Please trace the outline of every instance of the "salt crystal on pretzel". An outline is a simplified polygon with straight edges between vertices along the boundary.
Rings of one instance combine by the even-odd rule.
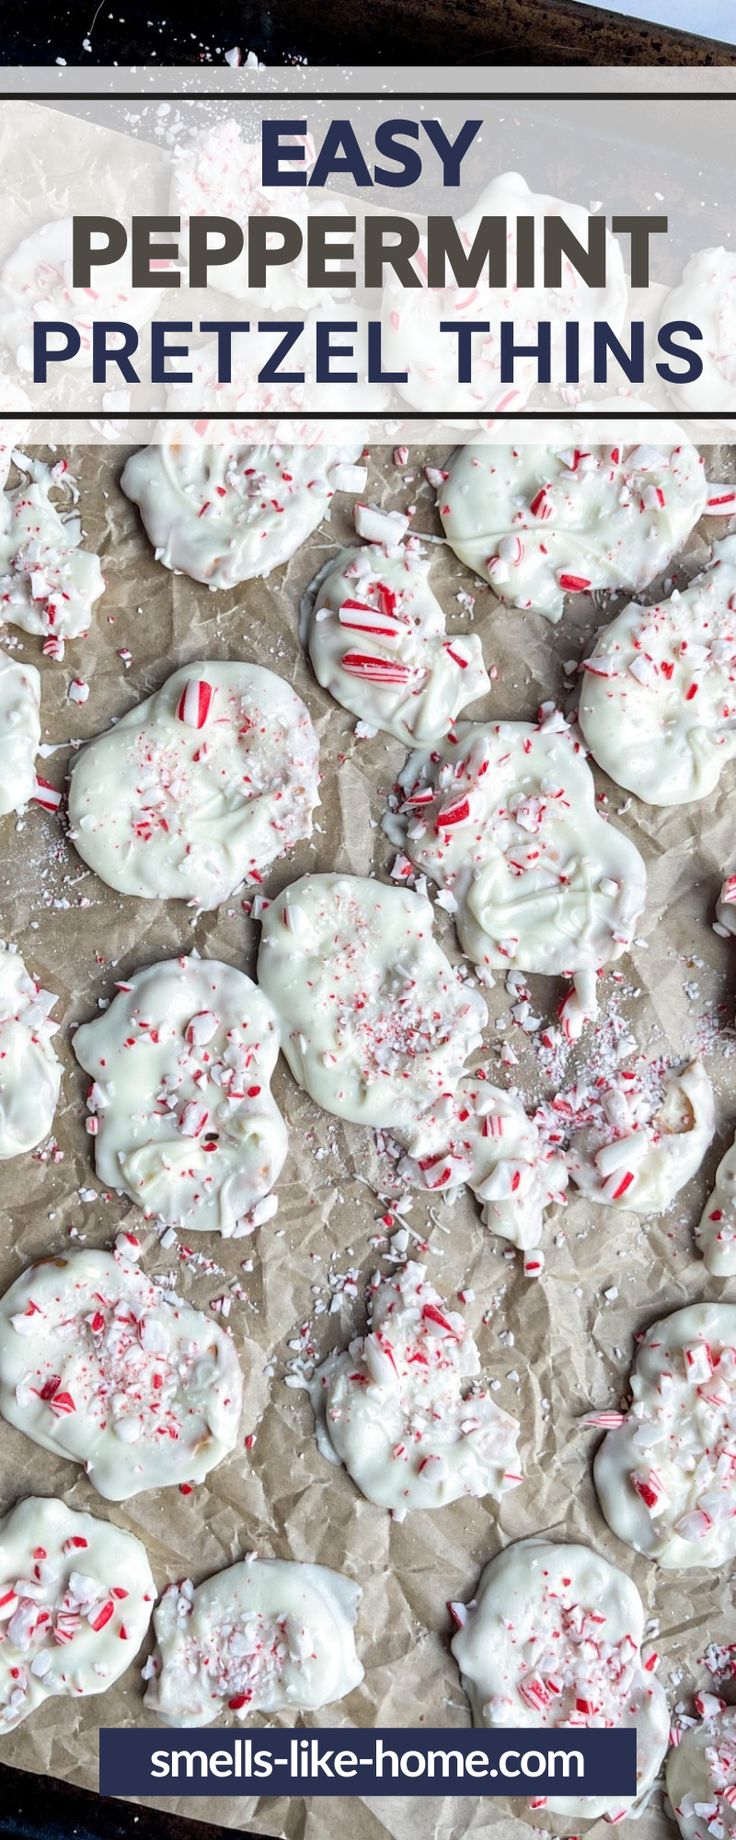
[[[210,1318],[150,1279],[125,1256],[87,1249],[49,1258],[23,1272],[0,1301],[0,1413],[43,1448],[83,1464],[93,1485],[106,1500],[124,1500],[147,1489],[201,1481],[236,1446],[243,1390],[242,1375],[233,1342]],[[74,1408],[59,1415],[58,1400],[67,1396]]]
[[[670,1753],[666,1768],[667,1801],[684,1840],[725,1840],[736,1831],[736,1709],[709,1695],[695,1695],[696,1712],[701,1710],[697,1701],[703,1702],[703,1721],[680,1732],[679,1740]]]
[[[0,1520],[0,1730],[8,1733],[51,1696],[80,1697],[103,1692],[116,1681],[134,1659],[148,1628],[157,1592],[144,1546],[135,1536],[93,1516],[73,1510],[54,1497],[26,1498]]]
[[[498,1555],[484,1568],[476,1595],[451,1643],[477,1726],[502,1728],[507,1725],[552,1730],[573,1726],[635,1728],[637,1739],[637,1794],[627,1801],[594,1796],[549,1798],[545,1806],[552,1812],[583,1819],[637,1812],[637,1802],[656,1779],[668,1741],[669,1717],[665,1693],[642,1655],[645,1610],[633,1580],[587,1547],[532,1538],[517,1542]]]
[[[273,861],[312,831],[312,811],[318,803],[318,741],[306,706],[282,677],[247,662],[195,662],[174,673],[154,695],[130,711],[77,756],[70,781],[69,810],[72,837],[81,856],[109,886],[136,896],[190,899],[203,908],[218,907],[243,881],[258,884]]]
[[[530,223],[539,241],[545,217],[561,218],[584,243],[588,235],[588,217],[580,206],[543,193],[531,191],[521,174],[509,171],[494,178],[472,207],[456,219],[457,233],[466,252],[472,244],[484,219],[506,219],[507,284],[487,286],[482,275],[477,284],[427,285],[427,241],[423,235],[412,264],[425,285],[409,290],[391,275],[384,289],[382,305],[382,350],[385,367],[407,374],[398,384],[399,393],[415,407],[426,410],[428,402],[439,412],[484,412],[523,407],[539,377],[533,351],[539,340],[539,320],[552,323],[557,351],[567,319],[577,321],[584,344],[593,320],[601,316],[617,331],[623,324],[628,293],[621,252],[610,232],[606,232],[606,282],[602,287],[589,287],[568,261],[562,266],[560,286],[519,288],[515,283],[517,219]],[[501,323],[509,324],[516,348],[532,347],[530,355],[515,354],[512,385],[501,383]],[[458,338],[440,329],[443,324],[465,333],[473,377],[469,383],[459,380]],[[473,324],[489,329],[470,332]]]
[[[383,821],[388,835],[441,889],[449,891],[457,904],[456,921],[463,950],[479,966],[560,974],[597,970],[627,950],[644,906],[646,882],[645,866],[633,843],[598,813],[593,778],[579,743],[565,726],[508,722],[490,724],[464,723],[441,745],[411,755],[398,781],[403,800]],[[415,802],[429,789],[432,801]]]
[[[369,878],[328,874],[304,876],[273,901],[263,918],[258,973],[261,987],[270,998],[282,1024],[282,1048],[296,1079],[322,1107],[339,1117],[384,1128],[412,1126],[416,1115],[456,1085],[469,1055],[479,1043],[487,1009],[479,992],[452,967],[433,935],[430,901],[402,885],[385,885]]]
[[[212,1576],[194,1589],[190,1581],[168,1586],[154,1614],[156,1647],[150,1668],[147,1664],[145,1707],[165,1724],[186,1727],[202,1726],[233,1713],[238,1722],[255,1713],[313,1711],[338,1701],[360,1684],[364,1673],[356,1653],[354,1632],[362,1593],[359,1587],[340,1573],[312,1563],[251,1557]]]
[[[48,1135],[52,1125],[60,1090],[61,1067],[52,1045],[52,1038],[58,1027],[49,1018],[56,998],[38,984],[28,972],[16,947],[0,941],[0,1162],[33,1149]]]
[[[736,1275],[736,1136],[718,1165],[714,1185],[695,1230],[697,1246],[710,1275],[721,1278]]]
[[[667,384],[674,403],[690,412],[698,411],[733,413],[736,407],[736,251],[717,247],[696,252],[687,263],[681,281],[663,300],[660,325],[683,320],[696,325],[703,335],[697,344],[701,367],[699,376],[690,382],[680,378]]]
[[[342,707],[411,746],[441,739],[464,706],[490,690],[490,681],[483,662],[481,642],[477,635],[447,636],[444,612],[429,584],[429,561],[418,548],[397,547],[390,553],[375,543],[366,547],[341,553],[318,577],[305,624],[305,636],[316,677]],[[356,650],[365,657],[363,668],[355,669]]]
[[[411,1129],[401,1134],[405,1152],[399,1164],[399,1174],[431,1194],[453,1194],[465,1182],[481,1204],[483,1224],[523,1250],[539,1247],[546,1210],[563,1202],[568,1179],[564,1160],[543,1144],[539,1131],[518,1099],[496,1087],[483,1068],[463,1076],[454,1094],[444,1094],[433,1108],[418,1115]]]
[[[594,1469],[596,1487],[605,1517],[617,1536],[667,1569],[681,1570],[693,1567],[721,1569],[736,1554],[736,1484],[733,1449],[736,1426],[736,1305],[709,1302],[686,1307],[651,1325],[638,1344],[630,1381],[632,1403],[620,1427],[610,1430],[596,1453]]]
[[[589,1116],[573,1120],[566,1163],[572,1180],[588,1201],[610,1205],[648,1215],[666,1212],[678,1193],[699,1168],[715,1130],[713,1087],[702,1063],[696,1060],[679,1070],[661,1070],[639,1063],[633,1076],[630,1068],[613,1074],[609,1082],[599,1083]]]
[[[94,1082],[86,1100],[99,1127],[94,1137],[96,1171],[103,1183],[126,1192],[147,1214],[192,1231],[219,1231],[224,1237],[239,1236],[252,1230],[251,1210],[270,1193],[284,1163],[287,1145],[286,1129],[269,1087],[279,1047],[278,1020],[267,998],[240,970],[215,960],[183,957],[137,971],[99,1017],[79,1028],[73,1040],[76,1058]],[[196,1022],[206,1010],[216,1017],[216,1030],[203,1041]]]
[[[642,590],[661,573],[695,526],[705,507],[707,489],[702,458],[678,428],[668,423],[662,450],[630,448],[623,433],[604,444],[590,442],[581,423],[573,449],[567,424],[548,424],[543,446],[514,441],[513,427],[504,427],[503,445],[463,447],[450,464],[447,481],[439,489],[438,506],[446,537],[458,556],[490,584],[499,597],[518,608],[535,610],[555,623],[562,617],[566,597],[606,589]]]
[[[267,444],[247,445],[235,438],[211,445],[184,431],[138,451],[126,461],[121,478],[122,489],[137,506],[157,559],[167,568],[185,574],[215,590],[231,588],[241,582],[266,575],[292,557],[329,512],[336,485],[334,472],[339,462],[357,460],[363,441],[346,442],[345,447]]]
[[[35,759],[40,743],[41,730],[40,711],[40,676],[35,668],[11,657],[0,649],[0,816],[21,809],[35,794]]]
[[[59,512],[50,495],[57,484],[65,484],[64,471],[35,465],[33,478],[0,494],[0,619],[32,634],[41,635],[58,646],[89,631],[95,605],[105,586],[98,556],[81,547],[82,529],[78,512]]]
[[[367,1335],[351,1341],[348,1351],[333,1354],[317,1369],[309,1385],[320,1449],[331,1461],[341,1461],[366,1499],[403,1515],[407,1509],[434,1509],[465,1496],[499,1498],[522,1481],[517,1450],[518,1423],[479,1386],[480,1356],[462,1314],[450,1311],[427,1280],[425,1266],[410,1262],[381,1281],[372,1292]]]
[[[584,661],[579,712],[580,727],[595,758],[617,783],[656,806],[677,805],[713,793],[723,769],[736,752],[736,536],[714,544],[712,562],[687,588],[653,605],[629,604],[599,635],[590,657]]]

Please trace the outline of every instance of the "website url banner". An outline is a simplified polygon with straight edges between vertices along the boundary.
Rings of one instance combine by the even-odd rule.
[[[631,1797],[636,1791],[636,1733],[632,1730],[531,1731],[527,1728],[480,1731],[389,1729],[356,1732],[350,1728],[312,1730],[259,1730],[247,1736],[219,1729],[193,1734],[191,1730],[100,1730],[100,1793],[108,1795],[241,1795],[249,1789],[262,1795],[452,1795],[543,1797],[550,1795]]]

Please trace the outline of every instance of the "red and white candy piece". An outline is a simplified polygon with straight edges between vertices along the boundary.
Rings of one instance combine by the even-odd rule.
[[[608,1433],[595,1457],[595,1481],[603,1511],[614,1533],[667,1568],[711,1567],[719,1569],[728,1564],[736,1551],[733,1432],[736,1421],[736,1306],[716,1302],[689,1306],[652,1325],[639,1343],[631,1378],[632,1405],[622,1422]]]
[[[204,727],[209,715],[213,697],[213,685],[204,679],[189,678],[185,684],[178,702],[176,712],[178,720],[186,725],[199,730]]]

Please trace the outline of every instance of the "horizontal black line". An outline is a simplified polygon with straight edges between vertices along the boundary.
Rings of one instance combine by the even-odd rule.
[[[630,94],[626,92],[556,92],[548,95],[537,92],[473,92],[467,95],[461,92],[431,92],[418,98],[402,90],[371,92],[319,92],[302,94],[250,92],[242,95],[209,91],[193,93],[142,90],[133,91],[73,92],[1,92],[0,100],[85,102],[96,101],[133,101],[140,102],[220,100],[226,102],[305,102],[404,101],[418,105],[424,102],[567,102],[583,101],[648,102],[677,102],[688,101],[709,102],[736,99],[736,92],[697,92],[688,94],[665,92]]]
[[[520,410],[456,411],[412,410],[406,409],[389,418],[392,422],[427,421],[447,422],[497,420],[507,421],[568,420],[575,422],[589,420],[624,421],[698,421],[715,420],[727,422],[736,418],[723,411],[680,411],[674,408],[662,410]],[[365,408],[348,410],[302,411],[247,411],[240,413],[229,410],[131,410],[119,414],[120,421],[236,421],[366,421],[387,420],[386,416]],[[116,413],[95,408],[88,410],[6,411],[0,408],[0,423],[13,420],[69,421],[114,419]]]

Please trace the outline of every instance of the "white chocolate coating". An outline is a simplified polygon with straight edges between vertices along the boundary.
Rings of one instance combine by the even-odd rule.
[[[362,1590],[341,1574],[323,1566],[297,1562],[251,1558],[219,1572],[194,1589],[189,1581],[166,1589],[154,1614],[157,1647],[144,1705],[166,1725],[203,1726],[232,1712],[240,1721],[253,1713],[312,1711],[339,1700],[361,1683],[364,1671],[356,1654],[354,1632]]]
[[[522,1481],[517,1450],[518,1422],[495,1404],[487,1390],[476,1390],[481,1368],[478,1348],[460,1313],[449,1310],[430,1282],[422,1265],[410,1262],[373,1287],[368,1333],[352,1341],[345,1352],[331,1355],[316,1371],[309,1388],[317,1425],[317,1440],[324,1454],[341,1461],[365,1498],[402,1516],[407,1509],[435,1509],[465,1496],[499,1498]]]
[[[77,1030],[73,1045],[78,1062],[93,1079],[87,1102],[94,1122],[95,1168],[101,1181],[128,1194],[145,1212],[191,1231],[218,1231],[225,1237],[240,1236],[258,1224],[258,1204],[269,1195],[284,1163],[288,1136],[269,1084],[279,1050],[277,1018],[264,994],[240,971],[219,961],[184,957],[139,970],[126,983],[103,1014]]]
[[[50,498],[50,490],[58,482],[47,468],[38,468],[38,476],[2,494],[0,501],[0,617],[29,633],[60,641],[77,638],[89,630],[95,604],[105,585],[98,556],[81,547],[81,521],[77,512],[61,515]]]
[[[563,1160],[543,1146],[538,1129],[518,1099],[494,1086],[483,1068],[464,1075],[454,1094],[444,1095],[432,1110],[418,1116],[412,1129],[403,1135],[406,1152],[399,1165],[399,1173],[426,1192],[444,1196],[466,1182],[480,1203],[483,1223],[517,1247],[527,1250],[540,1244],[546,1210],[562,1201],[569,1177]]]
[[[736,1275],[736,1136],[718,1165],[714,1186],[695,1230],[698,1249],[711,1276],[722,1278]]]
[[[71,1510],[60,1499],[31,1497],[20,1502],[0,1522],[0,1615],[4,1640],[0,1644],[0,1731],[10,1731],[51,1696],[79,1697],[103,1692],[122,1675],[136,1655],[150,1622],[156,1591],[145,1548],[135,1536],[89,1514]]]
[[[51,1042],[59,1026],[48,1019],[56,998],[34,981],[16,947],[0,942],[0,1162],[35,1148],[48,1134],[52,1126],[61,1084],[61,1067]]]
[[[358,440],[343,447],[206,444],[191,430],[142,449],[127,460],[120,480],[123,491],[138,506],[147,535],[162,565],[216,589],[232,588],[244,580],[265,576],[291,558],[327,515],[335,489],[334,470],[343,460],[356,461],[363,444]]]
[[[651,1325],[638,1345],[630,1382],[632,1404],[621,1427],[608,1432],[596,1455],[594,1469],[596,1487],[604,1515],[619,1538],[668,1569],[727,1567],[736,1552],[736,1487],[733,1462],[734,1435],[736,1431],[736,1304],[709,1302],[686,1307]]]
[[[386,369],[407,371],[407,382],[398,385],[399,393],[416,408],[481,413],[487,407],[522,407],[538,379],[535,359],[515,357],[513,385],[500,383],[500,322],[513,322],[515,345],[536,345],[539,319],[553,322],[553,350],[558,351],[561,331],[568,318],[580,323],[584,351],[586,332],[594,318],[605,318],[616,331],[623,324],[628,292],[620,247],[609,232],[606,236],[606,287],[588,288],[569,262],[563,263],[559,288],[536,286],[520,290],[516,285],[516,219],[520,216],[534,219],[536,247],[539,251],[544,216],[561,217],[584,244],[588,234],[587,214],[581,207],[546,194],[531,191],[521,174],[509,171],[494,178],[473,206],[457,218],[457,231],[466,248],[472,244],[484,216],[508,216],[507,251],[509,285],[491,288],[466,284],[417,289],[409,292],[392,276],[385,286],[382,305],[382,350]],[[487,323],[490,330],[470,335],[473,382],[458,384],[458,339],[440,331],[441,322],[451,323],[459,329],[470,323]],[[424,237],[412,265],[426,283],[428,250]],[[553,375],[561,373],[553,362]]]
[[[428,899],[402,887],[388,886],[368,878],[328,874],[305,876],[285,890],[264,914],[258,969],[259,980],[282,1022],[282,1048],[296,1079],[324,1109],[344,1119],[385,1128],[411,1126],[416,1115],[456,1085],[468,1056],[478,1046],[487,1011],[483,998],[449,962],[432,935],[432,909]]]
[[[720,247],[695,252],[686,265],[680,284],[667,295],[663,303],[660,324],[685,320],[697,326],[703,335],[694,347],[703,364],[701,375],[694,381],[667,385],[673,402],[690,412],[722,410],[733,413],[736,407],[736,252]]]
[[[0,267],[0,341],[9,348],[21,373],[33,378],[33,324],[53,320],[74,326],[80,334],[80,351],[60,366],[51,366],[49,384],[55,373],[82,369],[91,380],[92,333],[96,321],[122,321],[140,330],[154,316],[162,298],[161,290],[131,287],[129,258],[96,268],[92,288],[72,287],[72,250],[73,218],[64,216],[40,226],[22,239]]]
[[[528,723],[458,724],[451,741],[411,756],[398,780],[405,799],[384,821],[385,830],[418,868],[451,894],[462,948],[477,966],[560,974],[601,967],[628,949],[645,902],[646,867],[633,843],[598,813],[593,777],[581,746],[561,719],[536,727]]]
[[[70,777],[69,822],[78,852],[109,886],[143,898],[183,898],[205,909],[218,907],[242,882],[258,884],[275,859],[311,833],[313,808],[318,804],[318,741],[305,705],[284,680],[258,665],[209,661],[192,663],[175,672],[154,695],[132,709],[78,755]]]
[[[544,1729],[597,1726],[635,1727],[637,1734],[637,1796],[641,1796],[656,1779],[667,1743],[670,1722],[664,1690],[643,1661],[644,1607],[632,1579],[587,1547],[529,1538],[507,1548],[484,1568],[474,1602],[456,1609],[463,1622],[451,1644],[478,1727],[516,1726]],[[631,1798],[571,1797],[547,1798],[545,1810],[582,1819],[636,1811]]]
[[[714,790],[724,767],[736,752],[736,536],[714,545],[713,562],[688,588],[652,606],[630,603],[598,636],[591,655],[584,663],[579,712],[580,727],[596,760],[617,783],[654,805],[670,806],[705,797]]]
[[[308,622],[307,643],[316,678],[344,708],[374,726],[393,735],[410,747],[440,740],[463,707],[491,689],[483,661],[481,641],[476,634],[447,637],[444,612],[429,584],[429,561],[416,544],[407,544],[393,553],[371,543],[357,550],[343,552],[319,579]]]
[[[35,785],[35,759],[41,737],[40,703],[40,677],[35,667],[15,659],[0,649],[0,815],[19,810],[33,797]]]
[[[678,1071],[658,1073],[653,1063],[640,1077],[629,1069],[614,1075],[606,1092],[601,1089],[595,1094],[594,1116],[573,1131],[567,1161],[572,1181],[589,1201],[649,1215],[663,1213],[699,1168],[715,1130],[713,1087],[701,1061],[695,1060]]]
[[[682,1733],[678,1744],[669,1753],[666,1768],[666,1787],[668,1799],[683,1840],[713,1840],[716,1835],[722,1840],[729,1840],[736,1829],[736,1709],[728,1705],[723,1711]]]
[[[562,423],[546,425],[545,445],[466,446],[457,452],[437,499],[446,538],[458,556],[491,585],[498,597],[516,607],[535,610],[554,623],[561,618],[567,596],[607,589],[642,590],[661,573],[695,526],[705,507],[707,491],[702,457],[679,430],[672,429],[672,446],[639,446],[626,445],[624,426],[620,442],[596,446],[586,440],[585,430]]]
[[[124,1500],[144,1490],[200,1481],[236,1446],[243,1389],[242,1376],[232,1340],[216,1322],[158,1285],[121,1254],[88,1249],[49,1258],[23,1272],[0,1301],[0,1411],[5,1419],[43,1448],[83,1464],[92,1483],[106,1500]]]

